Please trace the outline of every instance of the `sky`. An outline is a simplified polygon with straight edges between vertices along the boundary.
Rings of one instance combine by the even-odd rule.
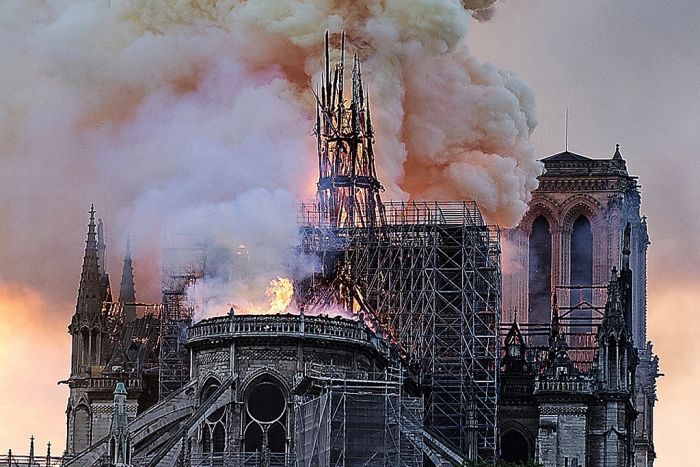
[[[88,204],[95,200],[108,228],[108,267],[117,281],[124,232],[134,233],[137,294],[150,300],[157,298],[157,257],[145,244],[158,241],[159,224],[150,221],[156,211],[170,214],[161,223],[181,227],[184,218],[199,226],[235,214],[223,232],[271,247],[259,265],[267,272],[288,230],[268,228],[298,195],[293,185],[306,184],[313,158],[300,161],[298,155],[311,150],[308,90],[320,50],[319,28],[339,26],[337,17],[317,25],[322,9],[245,11],[234,19],[239,30],[254,24],[255,54],[245,55],[250,42],[209,31],[192,35],[190,19],[204,13],[216,19],[219,11],[188,11],[162,16],[151,1],[139,0],[147,12],[125,28],[102,9],[78,9],[60,17],[69,1],[0,0],[0,113],[0,371],[0,450],[26,451],[28,436],[36,435],[39,452],[50,439],[59,453],[64,444],[67,388],[55,384],[68,376],[70,341],[65,329],[75,305]],[[700,21],[700,5],[688,0],[669,3],[625,0],[501,0],[488,21],[469,20],[451,6],[456,2],[411,0],[415,17],[398,8],[372,20],[366,80],[373,84],[380,129],[379,149],[394,158],[380,166],[380,176],[392,183],[404,168],[408,179],[443,156],[455,169],[434,178],[439,181],[467,167],[482,175],[470,181],[471,189],[452,182],[450,193],[472,194],[512,221],[537,166],[532,161],[564,149],[564,109],[569,108],[569,150],[592,157],[611,157],[616,143],[642,186],[642,211],[649,217],[649,335],[662,362],[656,418],[657,467],[684,465],[693,448],[693,423],[700,415],[695,393],[700,377],[700,360],[693,358],[692,339],[700,330],[693,316],[694,304],[700,303],[700,260],[698,203],[700,167],[695,153],[700,144],[699,51],[695,32]],[[259,231],[237,231],[263,204],[271,214]],[[488,99],[459,84],[464,76],[488,86]],[[398,108],[414,119],[395,122],[389,111]],[[249,170],[238,170],[226,161],[233,152]],[[294,47],[286,51],[278,36],[291,37]],[[515,73],[517,78],[499,73],[481,61]],[[418,192],[440,195],[434,186],[419,186]],[[342,2],[346,17],[353,18],[352,2]],[[403,124],[419,136],[412,140],[401,133]],[[25,7],[48,3],[58,5],[55,10]],[[223,59],[212,50],[223,50],[237,60]],[[402,104],[402,95],[419,104],[415,108]],[[405,35],[395,35],[387,17]],[[396,183],[393,192],[413,189]],[[118,51],[113,62],[103,50]],[[467,158],[453,152],[467,146]],[[435,140],[442,144],[432,148],[423,143]],[[406,72],[427,84],[404,78]],[[26,24],[50,24],[35,30]],[[448,58],[433,63],[435,53]],[[291,11],[297,21],[284,21]],[[266,69],[265,60],[279,64]],[[351,20],[343,26],[353,33]]]
[[[638,176],[642,194],[642,213],[648,217],[650,238],[648,280],[648,334],[660,359],[661,372],[665,374],[658,382],[658,401],[655,412],[655,440],[658,457],[657,467],[688,465],[688,459],[695,458],[696,421],[700,418],[700,362],[693,350],[700,328],[696,312],[700,297],[700,210],[700,161],[697,154],[700,147],[700,42],[697,35],[700,22],[700,3],[690,0],[667,2],[619,0],[613,2],[594,0],[502,0],[490,20],[471,26],[469,42],[473,54],[498,66],[513,71],[534,90],[539,124],[531,138],[538,154],[543,157],[565,149],[565,108],[569,109],[569,150],[595,158],[609,158],[618,142],[631,174]]]

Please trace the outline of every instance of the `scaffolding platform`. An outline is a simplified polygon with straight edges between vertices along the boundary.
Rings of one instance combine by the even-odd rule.
[[[355,466],[394,466],[419,467],[423,465],[423,453],[416,441],[421,439],[423,402],[421,397],[408,397],[403,394],[403,372],[397,368],[381,373],[335,373],[327,368],[310,365],[296,378],[295,390],[297,394],[294,407],[296,461],[298,467]]]
[[[368,227],[326,225],[321,205],[302,204],[299,215],[303,253],[320,257],[319,268],[311,279],[300,285],[299,300],[306,309],[340,306],[350,311],[366,310],[391,342],[398,344],[407,363],[418,372],[420,384],[425,394],[425,423],[469,458],[490,461],[497,457],[497,429],[499,338],[501,292],[499,230],[485,223],[475,204],[466,202],[404,202],[381,204],[382,221]]]

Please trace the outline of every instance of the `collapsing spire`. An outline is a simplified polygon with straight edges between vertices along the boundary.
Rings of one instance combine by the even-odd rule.
[[[325,42],[325,64],[320,95],[316,95],[317,103],[317,119],[315,131],[318,143],[319,175],[317,190],[320,206],[321,224],[331,228],[360,227],[373,227],[383,224],[383,210],[380,194],[383,188],[377,178],[373,150],[374,139],[369,106],[369,99],[365,99],[360,62],[356,55],[353,60],[351,99],[347,104],[344,94],[344,52],[345,34],[341,35],[341,59],[331,72],[329,53],[329,37],[326,31]]]

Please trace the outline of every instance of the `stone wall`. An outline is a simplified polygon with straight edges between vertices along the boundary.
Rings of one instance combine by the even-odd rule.
[[[588,407],[584,404],[578,403],[545,403],[540,406],[539,428],[537,442],[537,461],[545,467],[586,467],[587,449],[587,417]]]

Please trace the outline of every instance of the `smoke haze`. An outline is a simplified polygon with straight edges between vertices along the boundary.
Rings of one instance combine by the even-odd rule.
[[[377,114],[380,175],[390,198],[423,197],[476,199],[490,220],[512,225],[523,212],[539,169],[528,138],[535,125],[532,93],[513,76],[470,57],[464,41],[470,14],[454,0],[364,1],[231,1],[193,2],[137,0],[104,2],[84,1],[7,1],[0,3],[1,59],[7,72],[0,83],[0,137],[3,237],[0,259],[15,266],[4,274],[24,282],[40,281],[58,287],[56,267],[69,274],[84,227],[86,206],[94,200],[106,223],[111,255],[118,258],[127,231],[134,236],[135,258],[157,258],[165,234],[183,229],[237,245],[245,242],[244,222],[255,231],[284,230],[280,235],[269,234],[284,247],[296,242],[287,225],[276,222],[296,200],[313,196],[315,152],[311,136],[313,105],[309,88],[321,67],[323,30],[346,31],[350,50],[360,53]],[[156,271],[149,271],[140,290],[157,297],[159,283]],[[49,250],[56,252],[55,263],[36,271],[37,260]],[[462,2],[470,8],[488,8],[493,2]],[[246,204],[255,214],[245,213],[225,204]],[[263,269],[275,269],[265,257]]]
[[[0,313],[3,319],[30,306],[32,316],[54,315],[66,325],[74,304],[89,204],[94,201],[107,232],[107,267],[115,290],[126,234],[131,233],[138,301],[159,300],[163,246],[173,238],[190,238],[195,246],[204,243],[230,257],[246,251],[237,271],[225,270],[206,291],[207,300],[219,307],[232,300],[264,304],[267,283],[290,269],[289,249],[297,243],[294,220],[297,201],[313,197],[316,161],[311,86],[320,79],[323,31],[330,30],[334,48],[339,46],[339,31],[346,31],[349,52],[360,55],[376,118],[378,169],[389,198],[475,198],[490,221],[507,226],[516,223],[524,211],[539,170],[529,138],[536,124],[533,93],[513,75],[481,62],[471,55],[465,41],[472,9],[489,9],[494,1],[422,0],[275,0],[239,1],[111,0],[0,0],[0,220],[0,284],[13,284],[40,298],[26,303],[2,299]],[[29,333],[14,321],[6,321],[15,334]],[[1,342],[8,361],[16,350]],[[16,435],[0,431],[0,439],[14,441]],[[63,324],[54,330],[64,340]]]

